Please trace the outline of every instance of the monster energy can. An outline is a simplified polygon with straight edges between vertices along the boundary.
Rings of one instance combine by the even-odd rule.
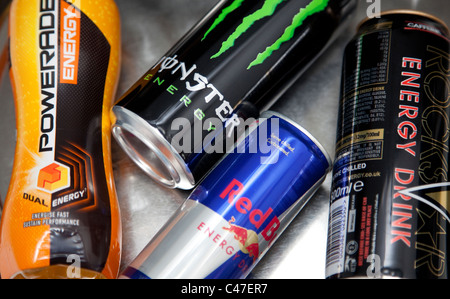
[[[233,144],[251,122],[246,120],[255,119],[277,99],[330,43],[336,35],[342,23],[356,7],[356,0],[267,0],[263,1],[241,0],[222,1],[162,58],[133,86],[126,92],[113,109],[113,135],[124,150],[144,171],[158,182],[170,188],[192,189]]]

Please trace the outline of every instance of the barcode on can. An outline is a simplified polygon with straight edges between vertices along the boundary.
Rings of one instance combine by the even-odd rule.
[[[349,197],[344,197],[337,200],[330,206],[330,216],[328,232],[328,238],[326,270],[326,276],[328,277],[344,271],[345,250],[344,245],[346,241],[347,220]]]

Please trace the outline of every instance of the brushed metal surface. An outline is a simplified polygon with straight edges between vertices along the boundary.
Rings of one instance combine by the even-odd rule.
[[[166,51],[215,5],[217,1],[205,0],[116,0],[121,13],[122,23],[122,73],[117,95],[123,94],[126,90],[164,55]],[[343,33],[306,73],[281,98],[271,109],[289,117],[305,128],[318,139],[333,158],[334,152],[343,49],[354,34],[357,24],[367,16],[367,10],[374,0],[359,0],[359,6],[355,14]],[[139,169],[119,148],[114,140],[112,155],[116,185],[123,223],[123,252],[122,269],[131,262],[189,195],[189,191],[169,190],[156,184]],[[255,268],[249,278],[292,279],[320,279],[325,277],[325,257],[331,175],[329,175],[320,189]],[[0,159],[0,196],[4,201],[10,180],[14,157],[15,135],[15,116],[13,99],[7,76],[0,83],[0,130],[1,134]],[[382,11],[394,9],[416,9],[435,15],[450,25],[450,3],[446,0],[379,0]]]

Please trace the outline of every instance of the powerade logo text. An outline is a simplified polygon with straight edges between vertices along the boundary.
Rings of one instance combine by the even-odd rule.
[[[40,11],[39,24],[40,32],[39,36],[40,58],[40,77],[41,99],[41,111],[40,128],[41,134],[39,140],[39,152],[52,152],[55,141],[55,123],[56,113],[55,109],[56,101],[57,55],[56,47],[58,42],[57,29],[58,18],[57,17],[57,4],[55,0],[40,0]]]
[[[264,62],[268,58],[276,51],[279,50],[282,44],[289,41],[293,38],[296,29],[301,26],[306,18],[325,9],[327,7],[329,0],[313,0],[305,7],[300,9],[298,13],[293,18],[291,23],[277,40],[273,44],[269,46],[262,52],[258,54],[255,60],[251,62],[247,69],[249,69]],[[237,39],[239,38],[258,21],[273,15],[280,4],[287,0],[265,0],[263,5],[260,9],[243,19],[242,22],[223,44],[219,52],[212,56],[211,59],[219,57],[233,47]],[[206,39],[210,32],[221,23],[225,20],[228,15],[241,6],[244,0],[235,0],[227,7],[223,9],[221,13],[210,28],[205,34],[202,40]]]
[[[39,44],[40,52],[39,56],[40,66],[41,110],[39,148],[39,152],[53,152],[55,141],[56,109],[56,98],[58,79],[59,77],[61,83],[70,84],[77,84],[78,70],[79,43],[80,39],[80,14],[73,5],[64,1],[54,0],[40,0],[40,6],[39,29]],[[59,16],[59,3],[61,3],[61,48],[60,79],[58,72],[58,50],[59,36],[58,32]]]

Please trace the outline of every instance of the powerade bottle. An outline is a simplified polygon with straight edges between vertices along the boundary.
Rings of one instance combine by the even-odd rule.
[[[109,113],[116,90],[120,69],[120,22],[118,9],[112,0],[95,1],[37,0],[14,0],[11,5],[10,24],[10,75],[15,98],[17,121],[17,142],[13,173],[2,216],[0,254],[0,271],[3,278],[117,278],[121,253],[121,227],[118,203],[113,179],[110,144],[111,140]]]

